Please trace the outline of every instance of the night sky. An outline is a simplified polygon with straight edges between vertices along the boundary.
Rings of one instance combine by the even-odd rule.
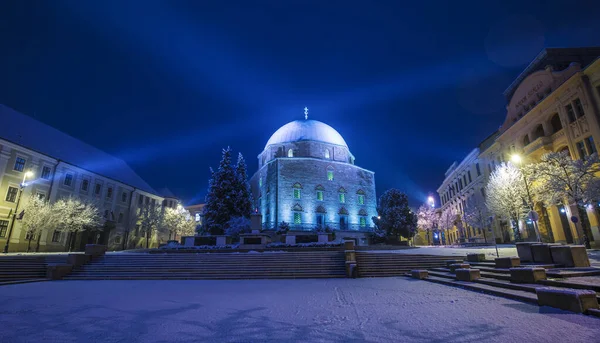
[[[310,107],[309,118],[325,122],[338,130],[347,142],[359,166],[375,171],[378,195],[392,186],[407,192],[415,207],[440,185],[451,162],[459,160],[502,124],[505,114],[502,92],[543,47],[567,47],[600,45],[600,1],[477,1],[473,2],[433,1],[247,1],[58,1],[0,0],[0,102],[125,160],[156,189],[167,187],[189,204],[204,201],[210,165],[217,168],[222,148],[229,146],[246,157],[252,174],[257,168],[256,158],[273,132],[290,121],[303,118],[303,107]]]

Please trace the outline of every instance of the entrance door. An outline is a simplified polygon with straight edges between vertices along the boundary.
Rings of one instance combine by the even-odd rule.
[[[568,244],[572,244],[573,243],[573,239],[569,223],[569,220],[567,216],[566,210],[564,206],[558,206],[562,227]]]
[[[347,217],[342,215],[339,220],[340,230],[346,230],[347,228]]]

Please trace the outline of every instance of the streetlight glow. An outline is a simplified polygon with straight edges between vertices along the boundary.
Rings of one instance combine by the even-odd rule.
[[[517,164],[520,164],[522,160],[521,156],[517,154],[513,154],[511,157],[511,161]]]

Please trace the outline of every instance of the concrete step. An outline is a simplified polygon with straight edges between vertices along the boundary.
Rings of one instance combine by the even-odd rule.
[[[234,276],[225,276],[221,275],[219,276],[143,276],[139,277],[131,276],[68,276],[63,279],[68,280],[234,280],[257,279],[293,279],[297,278],[308,279],[335,278],[344,278],[346,275],[313,275],[291,276],[246,276],[242,277]]]
[[[35,282],[48,281],[48,279],[44,278],[31,278],[29,279],[23,279],[7,281],[0,281],[0,286],[7,285],[18,284]]]

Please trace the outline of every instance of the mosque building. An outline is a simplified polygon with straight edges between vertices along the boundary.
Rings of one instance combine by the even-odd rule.
[[[320,121],[308,119],[308,109],[305,107],[305,119],[292,121],[279,128],[268,140],[263,151],[258,156],[258,170],[252,177],[250,181],[256,208],[262,215],[264,229],[276,229],[281,222],[290,223],[290,230],[302,231],[315,230],[320,227],[343,231],[348,233],[370,231],[373,227],[372,217],[376,215],[376,197],[374,173],[355,164],[355,158],[344,139],[334,128]]]

